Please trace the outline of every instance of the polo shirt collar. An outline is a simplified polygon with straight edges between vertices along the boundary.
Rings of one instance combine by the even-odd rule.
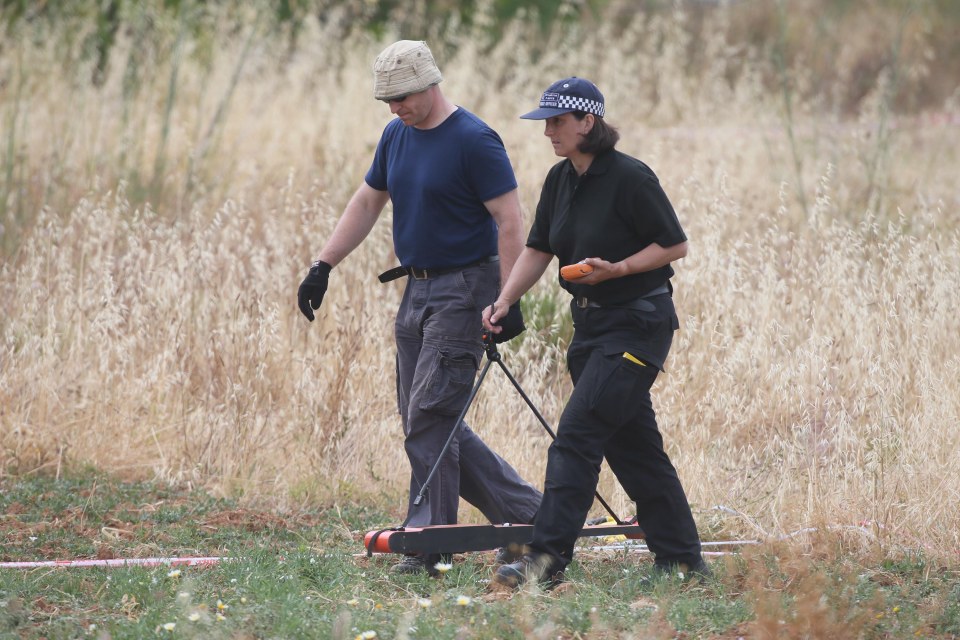
[[[615,151],[611,149],[594,157],[594,158],[587,170],[583,175],[593,175],[606,173],[614,163]],[[569,173],[577,173],[572,163],[568,158],[566,161],[566,171]]]

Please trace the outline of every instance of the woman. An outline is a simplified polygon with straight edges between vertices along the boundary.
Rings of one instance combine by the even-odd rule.
[[[543,274],[553,257],[587,275],[563,277],[568,270],[561,270],[561,286],[573,295],[571,309],[575,331],[566,359],[575,388],[558,423],[557,437],[549,450],[543,499],[536,517],[532,542],[521,560],[500,567],[493,579],[512,588],[528,580],[557,585],[573,555],[574,543],[590,509],[604,456],[629,497],[636,502],[638,519],[659,571],[707,574],[697,530],[680,480],[664,449],[649,391],[663,367],[678,323],[668,280],[674,273],[670,263],[687,255],[687,240],[674,211],[653,172],[643,163],[614,149],[620,134],[604,121],[605,103],[600,90],[588,80],[572,77],[554,83],[543,93],[539,108],[520,117],[545,121],[545,134],[562,160],[547,175],[527,243],[496,302],[484,310],[484,326],[495,334],[509,309]]]

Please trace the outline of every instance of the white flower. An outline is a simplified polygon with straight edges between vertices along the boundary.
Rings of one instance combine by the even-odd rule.
[[[188,619],[189,621],[194,622],[198,621],[200,618],[200,613],[195,611],[190,614],[189,613]]]
[[[452,563],[447,563],[439,562],[434,565],[435,570],[439,572],[440,574],[444,574],[449,571],[452,567]]]
[[[167,577],[170,578],[174,579],[179,578],[181,574],[181,570],[177,569],[174,569],[169,572],[168,571]]]
[[[428,598],[421,598],[418,600],[418,604],[421,608],[426,609],[432,606],[432,601]]]
[[[221,600],[218,599],[216,605],[216,606],[219,611],[223,611],[229,608],[229,605],[224,604]]]
[[[222,614],[218,612],[215,617],[218,622],[226,620],[226,617]]]
[[[377,632],[372,630],[368,630],[361,633],[356,636],[356,640],[371,640],[377,637]]]
[[[356,598],[350,598],[352,599],[346,601],[346,605],[347,604],[351,606],[355,606],[359,604],[359,600]]]
[[[459,606],[468,606],[472,603],[472,599],[469,596],[459,595],[455,603]]]
[[[176,623],[174,622],[169,622],[162,625],[162,629],[168,632],[170,632],[174,631],[176,627]]]

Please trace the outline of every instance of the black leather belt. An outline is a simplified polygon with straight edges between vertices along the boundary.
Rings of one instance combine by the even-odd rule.
[[[652,311],[652,304],[645,299],[657,296],[670,293],[672,290],[668,282],[656,288],[633,300],[615,304],[603,304],[582,296],[574,297],[574,303],[580,308],[620,308]]]
[[[386,271],[380,274],[378,278],[381,283],[389,282],[405,276],[409,276],[415,279],[420,280],[428,279],[442,275],[461,271],[468,268],[484,264],[487,264],[499,261],[499,256],[490,256],[480,260],[460,266],[444,268],[429,268],[407,267],[399,266]]]

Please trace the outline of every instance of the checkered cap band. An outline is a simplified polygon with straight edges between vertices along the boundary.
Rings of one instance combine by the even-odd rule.
[[[593,114],[603,118],[605,111],[605,107],[603,103],[590,99],[582,97],[559,94],[555,92],[545,92],[542,96],[539,106],[542,108],[571,109]]]

